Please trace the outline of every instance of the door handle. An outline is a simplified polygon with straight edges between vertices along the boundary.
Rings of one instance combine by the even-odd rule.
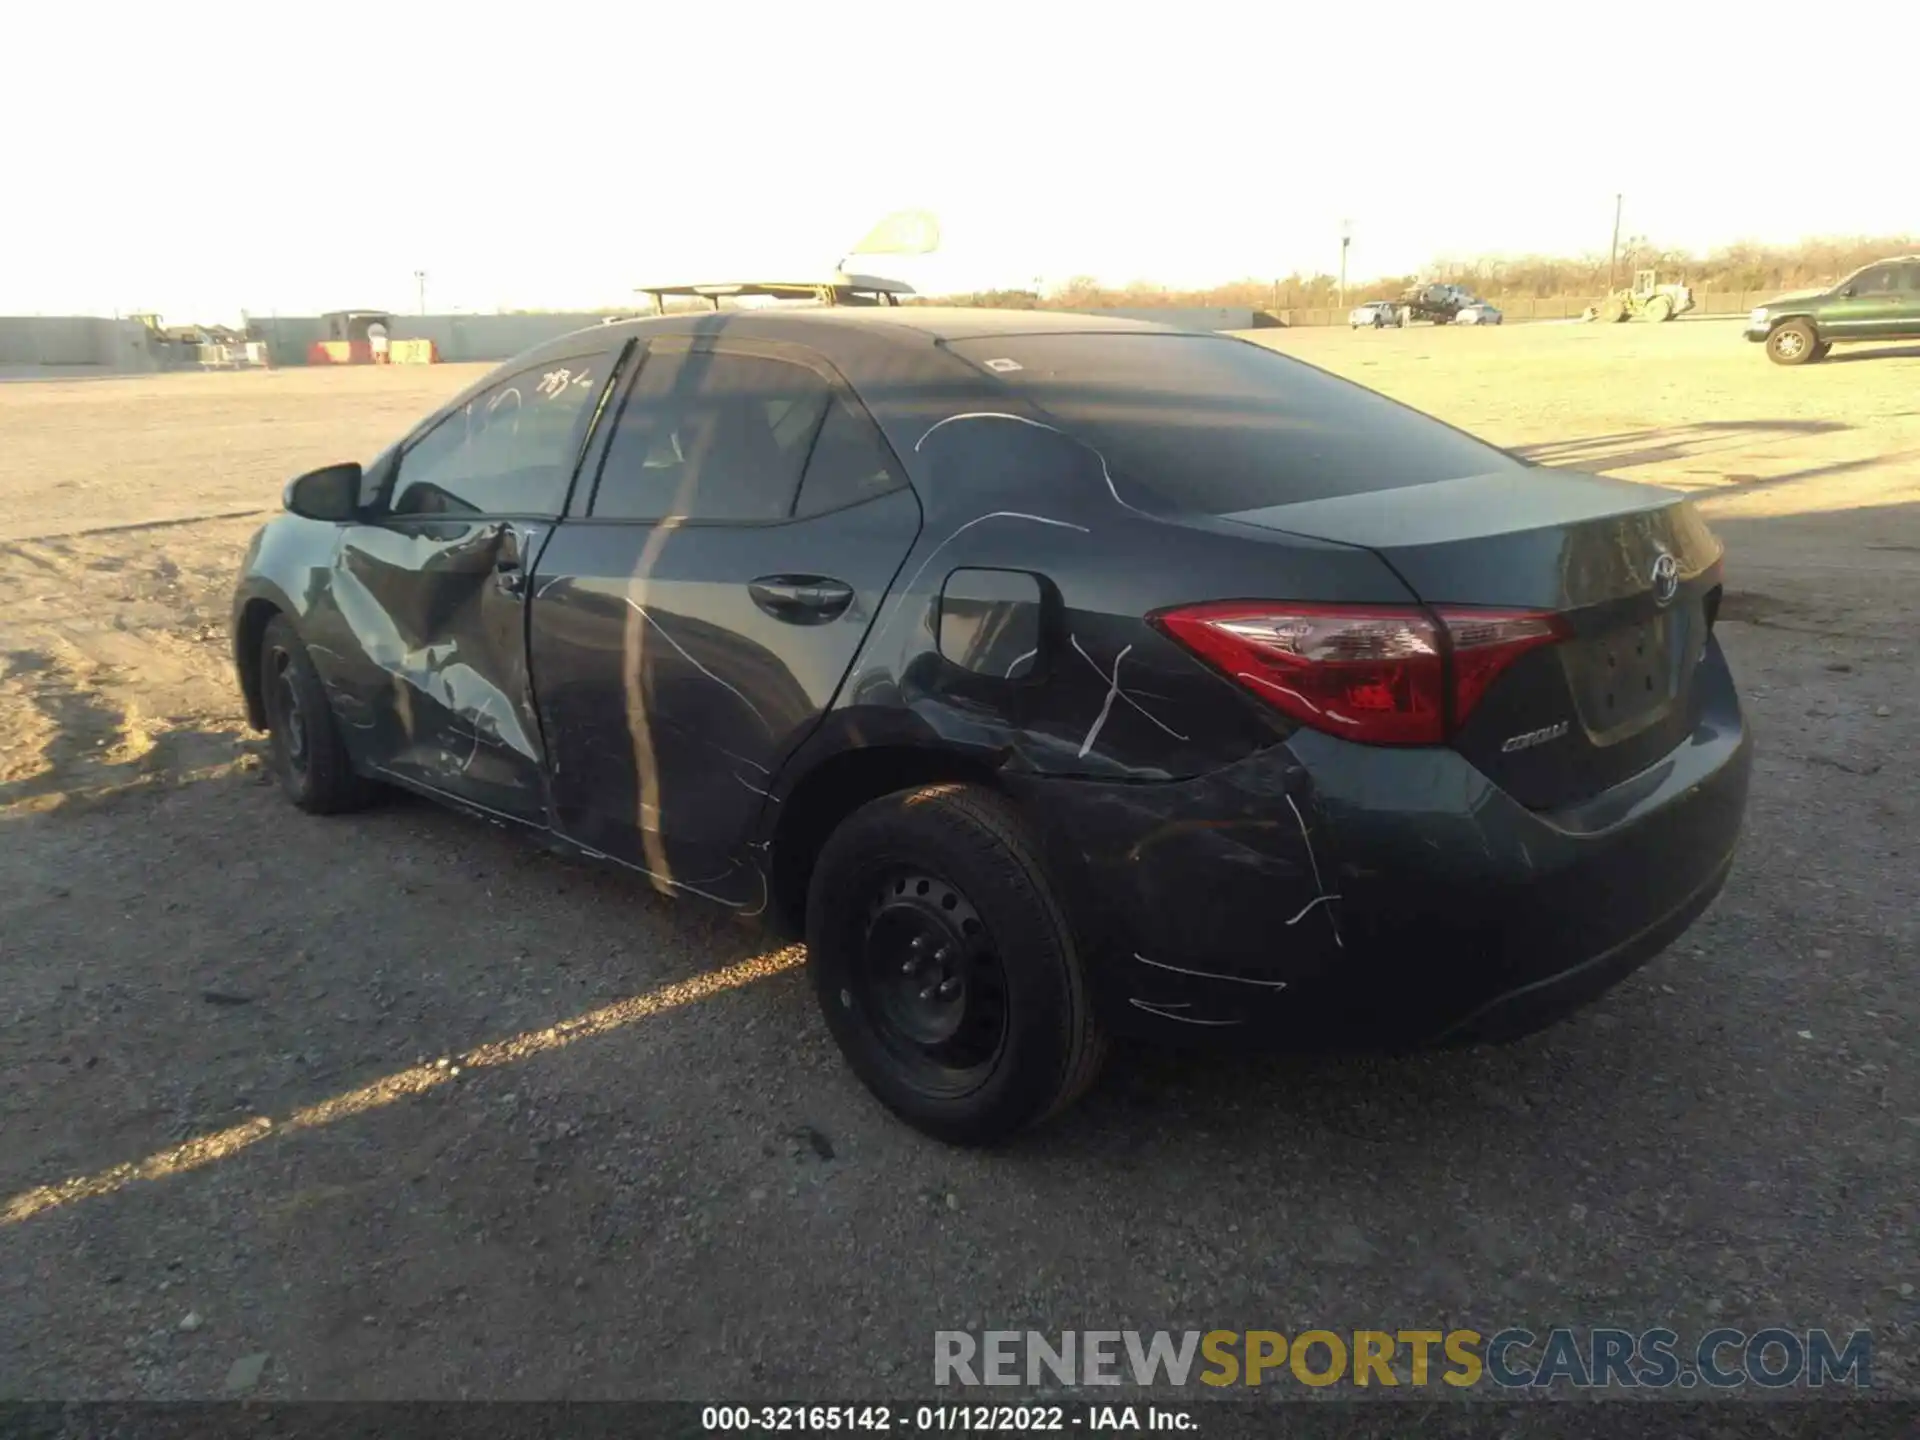
[[[834,620],[852,604],[853,588],[838,580],[816,576],[777,575],[762,577],[751,582],[748,587],[750,596],[758,607],[776,619],[797,624],[819,624]]]

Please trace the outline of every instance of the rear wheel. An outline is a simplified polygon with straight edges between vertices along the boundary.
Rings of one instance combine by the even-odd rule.
[[[1819,343],[1813,327],[1806,320],[1790,320],[1776,327],[1767,337],[1766,348],[1770,360],[1783,365],[1799,365],[1818,359]]]
[[[829,837],[813,870],[807,906],[808,965],[827,1024],[852,1069],[883,1103],[911,1124],[936,1138],[960,1144],[990,1144],[1067,1107],[1092,1083],[1104,1052],[1077,947],[1023,823],[1008,803],[988,789],[938,784],[882,797],[854,813]]]
[[[260,683],[268,725],[270,766],[285,793],[297,807],[315,814],[343,812],[364,807],[372,799],[373,785],[353,770],[319,676],[291,621],[281,614],[268,623],[261,642]]]

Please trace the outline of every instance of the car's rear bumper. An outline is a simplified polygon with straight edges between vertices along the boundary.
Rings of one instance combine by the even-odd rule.
[[[1452,750],[1363,748],[1310,732],[1212,776],[1153,786],[1034,780],[1025,783],[1094,970],[1103,1012],[1116,1028],[1161,1039],[1301,1048],[1406,1046],[1520,1036],[1582,1005],[1665,948],[1707,908],[1725,881],[1742,824],[1752,755],[1729,674],[1716,664],[1703,717],[1686,744],[1628,782],[1564,812],[1538,813],[1519,806]]]
[[[1491,998],[1472,1011],[1426,1037],[1433,1044],[1464,1044],[1515,1039],[1533,1033],[1592,1001],[1660,953],[1691,926],[1719,894],[1732,867],[1731,850],[1717,869],[1677,906],[1613,947],[1564,969],[1518,985]]]

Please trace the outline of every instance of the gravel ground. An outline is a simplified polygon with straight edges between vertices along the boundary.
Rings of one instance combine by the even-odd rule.
[[[731,922],[405,798],[344,820],[299,817],[266,785],[226,674],[225,603],[238,548],[288,472],[371,448],[469,375],[454,367],[0,387],[0,1398],[397,1397],[785,1399],[927,1394],[934,1329],[1672,1326],[1872,1328],[1877,1386],[1918,1396],[1915,1208],[1920,1142],[1917,807],[1920,356],[1778,371],[1721,325],[1285,334],[1267,339],[1546,459],[1695,487],[1732,550],[1725,636],[1761,741],[1746,846],[1723,900],[1675,948],[1585,1013],[1517,1046],[1393,1060],[1216,1059],[1126,1051],[1079,1110],[1001,1154],[957,1153],[914,1136],[869,1101],[832,1052],[792,953]]]

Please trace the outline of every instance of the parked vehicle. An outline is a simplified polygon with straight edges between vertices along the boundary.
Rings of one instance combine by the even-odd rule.
[[[1877,260],[1828,289],[1797,292],[1776,298],[1753,311],[1745,332],[1747,340],[1764,343],[1769,359],[1786,366],[1823,360],[1835,343],[1920,339],[1920,255]]]
[[[899,307],[667,315],[591,327],[502,364],[379,455],[302,474],[245,552],[232,612],[238,684],[288,798],[313,814],[354,810],[390,782],[804,937],[825,1022],[855,1073],[899,1116],[945,1140],[986,1143],[1063,1108],[1092,1081],[1110,1033],[1292,1047],[1446,1044],[1526,1034],[1601,992],[1681,935],[1721,889],[1742,823],[1751,747],[1716,634],[1723,549],[1683,495],[1535,466],[1375,393],[1248,340],[1086,315]]]
[[[1475,297],[1465,287],[1448,283],[1436,283],[1411,287],[1405,291],[1399,302],[1403,321],[1408,324],[1423,319],[1436,324],[1450,323],[1463,306],[1473,303]]]
[[[1683,283],[1658,283],[1656,270],[1644,269],[1636,272],[1633,287],[1615,292],[1600,304],[1583,312],[1582,319],[1589,321],[1600,320],[1613,323],[1634,319],[1663,323],[1693,309],[1696,302],[1691,288]]]
[[[1459,309],[1455,316],[1455,323],[1465,325],[1498,325],[1503,323],[1503,312],[1488,302],[1477,300]]]
[[[1350,328],[1356,329],[1365,326],[1376,328],[1399,328],[1402,323],[1400,306],[1393,301],[1370,301],[1351,309],[1349,317]]]

